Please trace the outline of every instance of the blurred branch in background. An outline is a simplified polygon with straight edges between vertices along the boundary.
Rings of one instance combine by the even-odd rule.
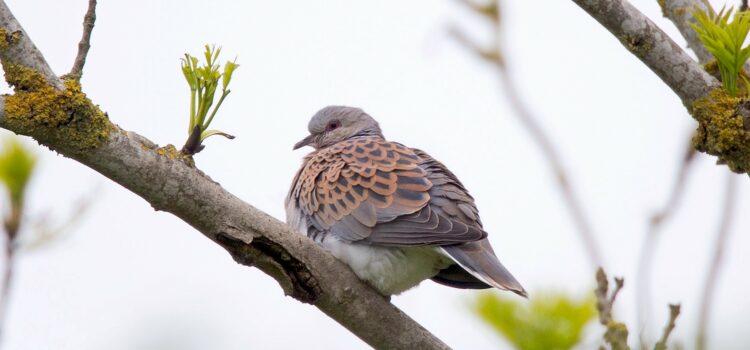
[[[681,309],[681,304],[669,304],[670,315],[668,321],[668,322],[663,331],[662,336],[659,340],[654,347],[654,350],[666,350],[668,342],[669,337],[676,326],[676,320],[680,313]]]
[[[27,186],[32,176],[36,163],[36,156],[26,149],[17,138],[7,138],[0,152],[0,182],[4,188],[7,195],[1,203],[8,203],[3,205],[4,209],[2,213],[3,227],[5,236],[4,265],[2,280],[3,284],[0,290],[0,339],[2,339],[3,331],[3,324],[7,308],[10,288],[12,282],[15,253],[15,243],[21,228],[24,212],[24,205]]]
[[[615,278],[615,286],[610,293],[609,283],[608,278],[603,269],[599,268],[596,273],[596,278],[597,286],[595,290],[595,294],[597,301],[596,305],[599,315],[599,323],[604,326],[606,330],[603,337],[606,343],[610,344],[612,350],[625,350],[630,349],[627,343],[628,333],[627,327],[624,323],[614,320],[612,309],[620,290],[624,287],[624,278]]]
[[[462,31],[454,27],[449,29],[451,36],[466,48],[498,69],[501,82],[507,98],[515,112],[517,119],[529,134],[533,142],[537,144],[557,180],[557,186],[573,219],[591,265],[595,267],[603,265],[603,259],[590,222],[577,195],[573,191],[568,173],[551,137],[544,131],[537,116],[530,110],[521,97],[504,59],[499,37],[500,27],[500,18],[499,0],[493,0],[485,4],[479,4],[471,0],[460,0],[458,1],[492,23],[494,31],[495,46],[490,49],[481,48]]]
[[[603,269],[599,268],[596,274],[597,287],[595,291],[597,302],[597,309],[599,313],[599,321],[606,329],[604,336],[605,342],[609,344],[612,350],[629,350],[630,348],[627,342],[627,338],[629,332],[627,327],[624,323],[617,321],[613,318],[613,306],[621,289],[624,287],[624,278],[614,278],[615,286],[610,293],[609,281],[607,276]],[[654,350],[666,350],[669,338],[676,324],[676,320],[680,312],[680,304],[669,304],[670,316],[667,324],[659,341],[654,346]],[[604,347],[599,348],[604,350]]]
[[[491,293],[482,293],[473,306],[477,313],[515,348],[521,350],[568,349],[585,346],[581,342],[584,338],[584,327],[598,314],[599,322],[606,329],[602,337],[610,350],[629,350],[628,339],[628,327],[622,322],[616,320],[613,315],[613,307],[624,284],[624,278],[614,278],[614,287],[610,288],[610,282],[603,269],[599,268],[596,273],[596,287],[593,294],[581,299],[574,299],[562,293],[535,293],[536,297],[529,300],[519,300]],[[680,304],[669,304],[670,316],[660,339],[654,346],[654,350],[666,350],[670,335],[675,327],[680,310]],[[599,349],[608,348],[602,345]]]
[[[651,298],[651,275],[653,259],[659,237],[669,219],[675,214],[682,200],[686,187],[686,180],[696,155],[696,151],[692,144],[691,137],[687,137],[687,142],[672,189],[663,208],[654,213],[650,219],[649,225],[641,247],[637,270],[636,309],[640,341],[643,346],[647,342],[646,321],[651,318],[650,313],[652,309]]]
[[[714,250],[707,273],[703,291],[698,319],[698,328],[696,334],[696,349],[701,350],[706,349],[707,336],[710,313],[718,278],[721,271],[722,264],[724,257],[724,250],[726,246],[735,210],[737,186],[736,181],[737,175],[728,172],[725,187],[724,199],[719,226],[717,232]]]
[[[17,237],[15,248],[20,252],[27,252],[34,251],[52,246],[69,235],[85,216],[97,198],[96,194],[97,190],[93,189],[90,193],[75,200],[71,200],[69,211],[61,215],[61,218],[56,219],[52,217],[51,209],[28,219],[28,224],[29,228],[21,236]]]
[[[0,200],[0,214],[2,218],[5,249],[3,258],[2,285],[0,292],[0,340],[2,340],[5,317],[7,312],[14,274],[15,261],[21,252],[35,249],[45,246],[61,237],[73,227],[84,215],[93,201],[93,195],[77,200],[71,205],[72,209],[63,220],[61,224],[52,224],[48,214],[35,219],[29,219],[28,209],[26,203],[26,194],[37,165],[37,158],[35,154],[24,146],[20,138],[13,136],[5,139],[0,150],[0,192],[6,192],[6,196]]]
[[[489,292],[481,294],[473,306],[475,310],[484,321],[491,326],[516,349],[522,350],[571,349],[580,343],[584,337],[585,326],[596,316],[595,301],[593,294],[589,294],[585,297],[576,299],[559,292],[542,292],[534,293],[534,297],[528,301]]]
[[[16,93],[0,96],[0,126],[21,135],[31,136],[38,142],[91,168],[143,198],[156,210],[172,213],[221,246],[240,264],[256,267],[277,281],[286,295],[315,306],[375,349],[445,349],[449,347],[355,275],[350,268],[310,240],[302,238],[295,229],[250,205],[227,191],[175,151],[170,152],[134,132],[121,129],[110,121],[108,116],[81,91],[78,84],[58,77],[4,2],[0,1],[0,31],[13,34],[0,44],[0,59],[5,69],[5,79]],[[35,112],[44,107],[47,113],[41,117]]]

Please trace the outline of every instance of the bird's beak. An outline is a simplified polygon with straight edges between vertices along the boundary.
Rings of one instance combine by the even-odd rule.
[[[296,150],[302,147],[309,145],[314,142],[316,135],[312,134],[311,134],[306,137],[294,145],[293,150]]]

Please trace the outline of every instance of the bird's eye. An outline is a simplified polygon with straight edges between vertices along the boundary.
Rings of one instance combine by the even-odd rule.
[[[331,131],[336,129],[340,127],[341,125],[340,121],[336,120],[333,120],[328,123],[326,127],[326,131]]]

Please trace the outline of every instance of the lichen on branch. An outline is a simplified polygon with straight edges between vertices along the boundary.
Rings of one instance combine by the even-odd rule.
[[[5,123],[11,128],[19,133],[31,136],[41,143],[49,145],[55,145],[55,149],[65,149],[80,154],[103,143],[115,129],[104,112],[94,105],[81,89],[80,84],[74,80],[65,80],[65,90],[58,90],[48,84],[44,76],[33,69],[17,64],[2,62],[6,80],[16,93],[5,96]]]
[[[732,171],[739,173],[746,173],[750,167],[750,138],[746,129],[746,124],[750,124],[745,115],[750,114],[750,107],[747,102],[741,98],[731,96],[722,88],[715,88],[706,96],[697,100],[690,106],[689,111],[699,124],[696,134],[693,139],[694,146],[700,151],[719,157],[719,162],[727,164]]]

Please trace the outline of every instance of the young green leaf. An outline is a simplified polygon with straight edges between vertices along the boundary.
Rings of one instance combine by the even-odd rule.
[[[570,349],[576,346],[583,339],[585,326],[596,316],[595,299],[593,295],[580,299],[575,299],[561,293],[552,293],[548,292],[536,294],[532,300],[523,300],[491,293],[483,293],[478,299],[475,305],[475,310],[483,320],[491,326],[517,349],[525,350]]]
[[[0,181],[5,187],[10,198],[11,204],[21,206],[27,185],[32,175],[36,162],[36,156],[30,151],[25,148],[17,138],[8,138],[0,151]]]
[[[724,87],[730,95],[734,96],[738,95],[738,80],[743,81],[745,95],[749,94],[747,79],[742,69],[743,65],[750,57],[750,47],[744,46],[750,29],[750,13],[741,10],[735,13],[731,22],[729,17],[732,17],[733,9],[726,10],[722,8],[719,14],[707,13],[697,8],[693,13],[698,23],[691,25],[697,33],[700,40],[706,48],[716,59]]]
[[[183,148],[184,153],[192,155],[203,149],[201,142],[210,136],[217,135],[232,136],[219,131],[207,130],[224,100],[231,92],[228,87],[234,71],[240,66],[234,62],[228,61],[223,68],[217,63],[221,51],[220,47],[205,45],[203,54],[204,62],[201,62],[196,58],[188,54],[181,61],[181,68],[191,90],[190,101],[190,113],[188,133],[188,140]],[[218,102],[214,107],[214,102],[220,79],[222,86],[222,92]]]

